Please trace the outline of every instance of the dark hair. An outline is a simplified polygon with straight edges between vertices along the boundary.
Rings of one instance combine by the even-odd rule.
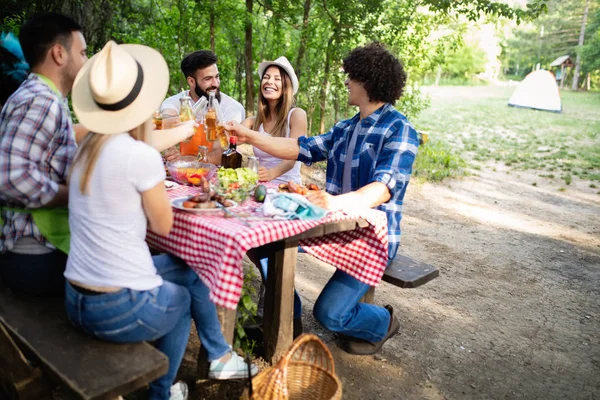
[[[343,67],[349,78],[352,80],[362,83],[369,97],[369,102],[378,102],[393,103],[401,97],[406,81],[406,74],[401,62],[380,43],[374,42],[362,47],[358,47],[351,51],[349,55],[343,60]]]
[[[75,31],[82,31],[82,28],[76,21],[69,17],[55,12],[36,14],[21,27],[19,38],[24,56],[32,69],[44,61],[47,51],[58,42],[68,50],[70,50],[72,39],[71,33]]]
[[[187,79],[188,75],[193,77],[195,72],[199,69],[203,69],[209,66],[213,65],[217,63],[217,56],[212,52],[208,50],[200,50],[191,53],[185,56],[181,63],[181,68],[182,72]]]

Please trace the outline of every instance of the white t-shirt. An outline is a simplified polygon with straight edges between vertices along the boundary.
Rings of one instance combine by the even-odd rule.
[[[70,250],[65,275],[67,279],[89,285],[129,288],[136,290],[149,290],[162,284],[162,279],[156,272],[149,249],[145,241],[147,225],[147,220],[142,205],[141,193],[150,189],[165,179],[165,172],[160,154],[150,146],[123,133],[110,138],[101,151],[90,178],[87,196],[80,193],[80,182],[83,164],[79,163],[73,168],[69,185],[69,222],[71,233]]]
[[[236,121],[241,123],[245,118],[245,109],[241,104],[229,96],[221,92],[221,100],[219,105],[222,122]],[[189,96],[189,90],[187,91],[181,92],[164,100],[160,108],[161,112],[167,109],[171,109],[176,110],[178,114],[180,110],[180,99],[184,93]]]

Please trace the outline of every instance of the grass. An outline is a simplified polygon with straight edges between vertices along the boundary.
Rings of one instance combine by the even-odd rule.
[[[452,150],[450,146],[441,140],[433,140],[428,142],[424,145],[420,146],[414,168],[414,175],[417,181],[425,181],[437,182],[449,177],[455,177],[464,174],[465,161]]]
[[[488,162],[501,162],[515,170],[537,170],[540,177],[553,178],[557,175],[567,185],[571,184],[573,177],[592,182],[600,182],[600,92],[561,92],[563,113],[555,113],[508,107],[506,102],[515,88],[494,86],[489,87],[449,87],[427,88],[431,95],[431,106],[412,122],[417,129],[429,133],[431,141],[420,148],[414,174],[434,181],[461,174],[464,166],[475,169]]]

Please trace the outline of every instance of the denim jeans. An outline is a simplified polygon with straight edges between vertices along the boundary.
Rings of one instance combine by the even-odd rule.
[[[191,318],[194,319],[202,344],[206,348],[210,362],[231,351],[222,334],[216,311],[216,306],[209,299],[209,290],[198,277],[182,260],[166,254],[153,256],[153,261],[159,275],[163,277],[164,282],[162,286],[148,291],[137,291],[123,288],[120,292],[97,295],[82,295],[67,282],[66,287],[66,307],[69,318],[76,327],[107,341],[123,343],[157,340],[156,347],[169,357],[169,369],[166,375],[151,383],[149,399],[168,399],[170,386],[172,385],[184,354],[190,333]]]
[[[222,333],[215,304],[209,298],[209,289],[200,279],[196,273],[182,260],[168,254],[153,256],[153,261],[159,275],[168,281],[186,287],[191,295],[191,315],[195,323],[199,338],[208,355],[208,361],[212,361],[220,358],[231,351],[230,346],[226,341]]]
[[[40,296],[64,296],[65,279],[63,275],[65,270],[67,259],[67,255],[59,250],[55,250],[46,254],[37,255],[14,253],[9,251],[4,254],[0,254],[0,281],[2,285],[16,291],[31,295]]]
[[[150,383],[149,400],[164,400],[170,397],[170,387],[173,383],[184,354],[190,333],[191,319],[190,309],[191,297],[186,288],[167,281],[157,288],[145,291],[123,289],[117,292],[95,295],[86,295],[79,293],[67,280],[65,299],[67,315],[74,326],[103,340],[118,343],[132,343],[144,341],[156,341],[155,346],[168,357],[169,365],[167,374]]]
[[[371,342],[381,341],[386,334],[390,323],[390,313],[384,308],[373,304],[361,303],[360,299],[366,294],[370,286],[354,278],[341,270],[337,270],[323,289],[316,302],[313,311],[315,318],[328,330]],[[259,260],[261,276],[265,281],[268,268],[268,258],[260,251],[254,251],[250,258]],[[302,314],[301,300],[295,290],[294,303],[294,318],[300,318]],[[304,252],[300,246],[298,252]]]

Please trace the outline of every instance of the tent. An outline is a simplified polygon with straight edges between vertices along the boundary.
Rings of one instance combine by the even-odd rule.
[[[546,70],[537,70],[528,74],[523,81],[519,84],[508,102],[509,106],[535,109],[539,110],[555,112],[561,112],[562,108],[559,90],[554,75],[550,72]]]

